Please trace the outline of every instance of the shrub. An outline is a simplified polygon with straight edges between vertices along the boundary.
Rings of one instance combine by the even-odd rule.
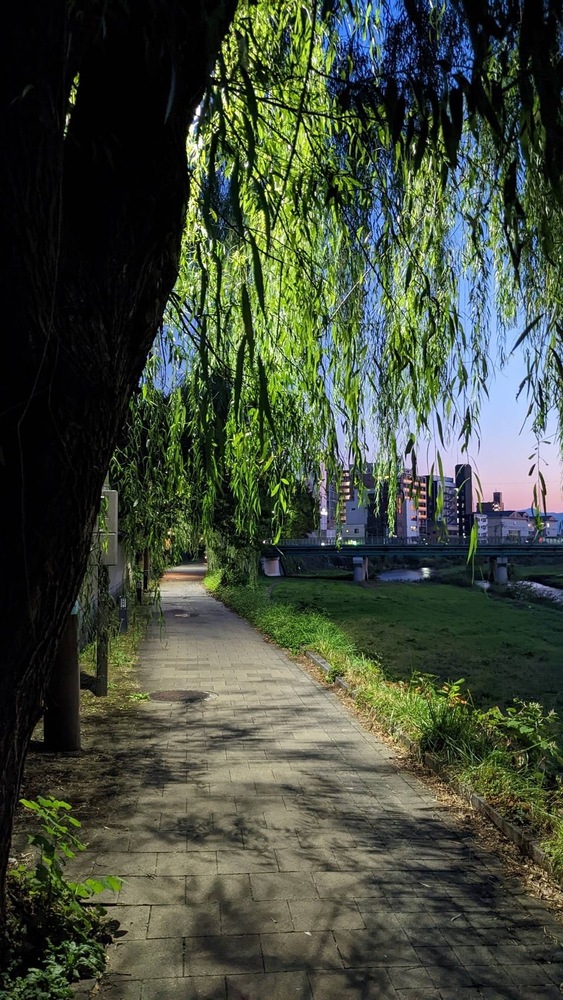
[[[104,967],[104,944],[108,939],[104,922],[105,911],[99,906],[85,908],[81,902],[107,889],[116,890],[121,886],[120,880],[112,877],[74,882],[64,878],[65,863],[85,848],[76,835],[81,823],[71,815],[70,804],[53,798],[40,796],[35,801],[21,800],[23,805],[35,815],[39,829],[29,837],[29,843],[37,852],[35,867],[29,868],[21,863],[10,869],[7,882],[8,916],[5,969],[0,978],[0,1000],[58,1000],[73,995],[69,984],[74,980],[99,973]]]

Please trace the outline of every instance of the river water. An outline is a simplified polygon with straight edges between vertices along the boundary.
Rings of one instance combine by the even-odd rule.
[[[418,569],[408,569],[404,568],[385,571],[377,575],[377,579],[383,582],[418,582],[430,579],[433,575],[432,569],[425,567]],[[537,594],[563,605],[563,590],[528,581],[523,581],[519,584],[509,585],[515,590],[521,589],[522,596],[525,596],[525,590],[529,588]],[[485,589],[489,586],[487,582],[480,580],[476,580],[476,585]]]
[[[377,575],[377,579],[386,582],[417,582],[430,579],[434,573],[429,567],[424,567],[419,569],[397,569],[385,571]]]

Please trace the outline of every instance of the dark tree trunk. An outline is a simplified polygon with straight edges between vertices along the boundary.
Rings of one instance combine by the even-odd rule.
[[[21,0],[11,10],[0,37],[0,281],[3,327],[0,379],[0,481],[2,512],[3,627],[0,660],[0,917],[4,911],[4,882],[12,823],[29,737],[42,711],[53,658],[85,570],[103,480],[130,396],[137,383],[176,276],[187,191],[185,138],[223,37],[233,15],[237,0],[136,0],[126,3]],[[69,104],[73,80],[76,84],[74,105]]]

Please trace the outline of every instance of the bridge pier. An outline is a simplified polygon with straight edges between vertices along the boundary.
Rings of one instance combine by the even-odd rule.
[[[353,579],[355,583],[363,583],[369,579],[369,566],[367,557],[353,557]]]
[[[270,577],[277,577],[281,576],[280,561],[280,556],[267,556],[263,558],[263,571],[265,576]]]
[[[508,557],[492,556],[489,559],[490,573],[493,582],[501,586],[506,586],[508,582]]]

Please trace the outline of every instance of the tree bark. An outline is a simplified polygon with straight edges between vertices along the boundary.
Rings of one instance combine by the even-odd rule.
[[[80,675],[78,645],[78,616],[72,613],[67,619],[55,659],[46,698],[44,718],[44,739],[45,749],[51,752],[73,752],[81,750],[80,715]]]
[[[0,666],[0,924],[4,913],[4,886],[12,823],[30,734],[42,711],[53,659],[85,571],[103,481],[131,393],[135,389],[176,276],[188,186],[185,147],[186,134],[236,5],[236,0],[137,0],[127,3],[22,0],[12,10],[0,36],[0,279],[4,354],[0,377],[0,486],[3,503],[2,561],[5,583],[0,606],[4,624]]]

